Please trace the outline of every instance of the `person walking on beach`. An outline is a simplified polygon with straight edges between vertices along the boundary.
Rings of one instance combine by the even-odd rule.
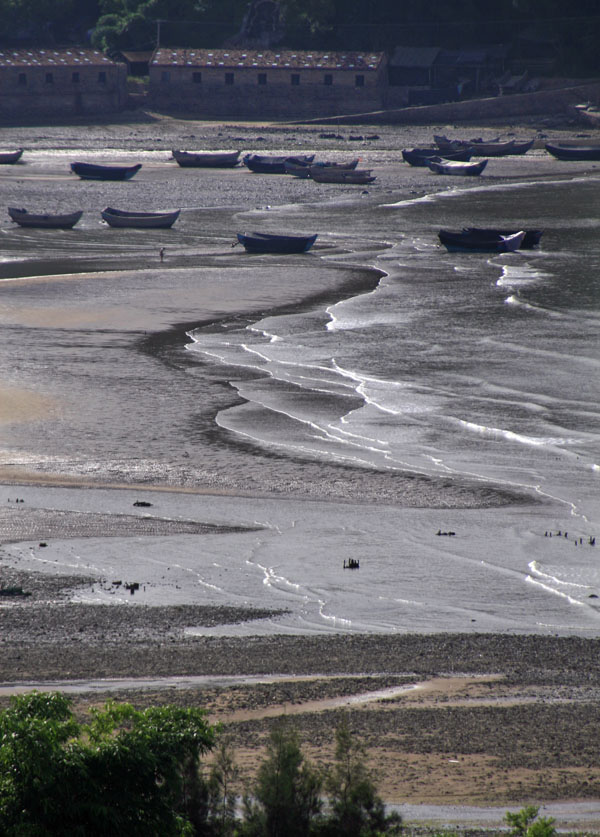
[[[162,261],[163,263],[165,252],[165,248],[163,247],[161,247],[159,253],[161,263]]]

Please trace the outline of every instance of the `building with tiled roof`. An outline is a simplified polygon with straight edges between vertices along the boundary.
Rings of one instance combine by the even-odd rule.
[[[381,108],[384,87],[386,83],[385,56],[380,52],[335,52],[329,51],[209,49],[178,49],[158,48],[150,64],[150,95],[154,106],[172,109],[182,109],[201,117],[284,117],[289,118],[362,112]]]
[[[5,49],[0,51],[0,115],[8,116],[90,114],[105,113],[122,109],[126,103],[126,70],[124,64],[117,64],[99,51],[90,49],[70,48],[66,49]]]

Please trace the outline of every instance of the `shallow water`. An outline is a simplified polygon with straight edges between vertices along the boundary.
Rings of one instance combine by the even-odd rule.
[[[162,497],[153,513],[219,522],[264,524],[263,534],[186,537],[105,542],[102,538],[54,542],[43,554],[19,544],[4,548],[17,565],[111,576],[114,571],[148,583],[137,601],[230,603],[287,609],[289,614],[253,627],[254,632],[494,630],[597,634],[600,573],[592,541],[600,527],[597,498],[600,428],[598,409],[598,179],[594,173],[549,182],[529,177],[512,186],[493,176],[467,191],[454,183],[434,196],[408,198],[393,187],[399,172],[388,169],[381,188],[344,194],[290,179],[256,177],[246,172],[188,174],[148,151],[142,178],[123,184],[84,183],[65,174],[68,156],[39,152],[26,172],[28,206],[53,198],[58,208],[85,208],[82,226],[67,232],[2,228],[2,276],[40,276],[2,285],[0,347],[7,385],[45,399],[31,422],[4,424],[2,464],[91,480],[289,495],[290,500]],[[438,228],[464,225],[544,228],[541,248],[507,255],[447,254],[437,243]],[[316,248],[304,257],[252,257],[231,248],[233,230],[247,228],[320,230]],[[184,207],[178,226],[168,232],[110,231],[98,221],[103,205],[131,206],[133,201],[148,208]],[[30,490],[31,502],[73,507],[73,496]],[[82,595],[85,601],[115,601],[114,593],[100,586]],[[7,203],[14,206],[24,183],[5,182]],[[359,573],[342,569],[349,557],[361,561]],[[167,264],[158,263],[159,246],[167,246]],[[512,496],[517,505],[492,508]]]

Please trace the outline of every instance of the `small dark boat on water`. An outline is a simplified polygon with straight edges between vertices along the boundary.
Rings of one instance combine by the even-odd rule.
[[[75,162],[70,165],[72,171],[83,179],[88,179],[108,181],[121,181],[130,179],[142,168],[142,164],[138,164],[131,166],[110,166],[80,162]]]
[[[560,160],[567,161],[600,161],[600,145],[596,144],[585,145],[573,143],[573,144],[546,143],[545,148],[550,154]]]
[[[371,174],[371,170],[359,169],[345,169],[334,167],[311,166],[310,167],[310,176],[315,182],[322,183],[351,184],[365,184],[370,183],[376,180],[376,176]]]
[[[485,140],[478,138],[470,140],[466,140],[450,139],[444,136],[434,135],[434,140],[442,153],[446,156],[448,152],[455,151],[461,149],[470,148],[472,156],[487,157],[494,157],[524,154],[533,147],[534,140],[518,141],[514,139],[503,141],[498,139],[490,140]]]
[[[307,252],[313,245],[317,238],[317,234],[306,236],[254,232],[237,234],[238,242],[242,244],[247,251],[253,253],[272,253],[287,254]]]
[[[506,156],[523,155],[533,147],[534,140],[530,140],[519,142],[515,140],[509,140],[504,142],[480,142],[482,143],[474,142],[471,146],[471,151],[473,156],[498,157]]]
[[[23,148],[13,151],[0,151],[0,164],[13,164],[17,162],[21,159],[23,152]]]
[[[286,173],[302,178],[308,178],[310,175],[310,167],[340,170],[355,170],[359,161],[359,157],[347,162],[320,161],[309,163],[303,163],[286,161],[285,166]]]
[[[441,229],[438,234],[439,241],[450,251],[473,251],[501,253],[506,252],[513,252],[520,248],[525,237],[525,231],[521,230],[510,235],[504,235],[490,231],[479,231],[475,234],[469,230],[453,230]]]
[[[520,231],[519,229],[478,228],[466,227],[461,231],[475,237],[489,238],[491,236],[511,236]],[[543,234],[543,230],[531,229],[526,229],[525,235],[519,249],[532,249],[539,244]]]
[[[306,155],[276,156],[251,154],[247,154],[243,159],[244,165],[252,171],[256,173],[273,174],[286,174],[286,163],[311,164],[315,155]]]
[[[24,209],[9,207],[8,214],[13,221],[22,227],[37,228],[69,229],[76,225],[83,215],[83,211],[78,211],[73,213],[61,214],[41,214],[31,213]]]
[[[101,213],[103,219],[110,227],[123,228],[164,229],[172,226],[179,216],[181,210],[177,210],[166,212],[139,212],[119,210],[111,207],[106,207]]]
[[[427,148],[417,148],[402,149],[402,154],[403,160],[413,166],[422,167],[427,167],[428,161],[433,158],[439,158],[440,154],[440,149],[431,147]],[[455,161],[464,162],[470,161],[472,155],[470,147],[466,147],[455,151],[449,151],[444,155],[444,159]]]
[[[177,150],[172,150],[172,154],[179,166],[184,167],[211,168],[230,168],[236,166],[239,161],[240,151],[228,152],[196,151],[192,152]]]
[[[446,175],[469,176],[476,176],[480,175],[487,164],[487,159],[479,161],[468,162],[464,162],[455,161],[444,158],[437,157],[428,159],[427,164],[431,171],[437,174]]]

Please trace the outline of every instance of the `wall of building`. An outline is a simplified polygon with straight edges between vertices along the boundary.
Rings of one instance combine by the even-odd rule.
[[[380,73],[359,71],[329,72],[323,69],[263,68],[249,69],[188,67],[151,65],[150,70],[150,101],[154,107],[167,110],[188,112],[200,118],[239,118],[265,117],[294,119],[320,115],[334,115],[382,108],[383,102],[383,77]],[[362,77],[363,85],[357,86],[357,76]],[[326,75],[330,77],[331,83],[325,84]]]
[[[103,64],[95,66],[86,65],[48,66],[20,66],[0,67],[0,115],[7,117],[16,117],[32,115],[62,115],[107,113],[123,109],[127,103],[126,80],[126,69],[124,64]]]

